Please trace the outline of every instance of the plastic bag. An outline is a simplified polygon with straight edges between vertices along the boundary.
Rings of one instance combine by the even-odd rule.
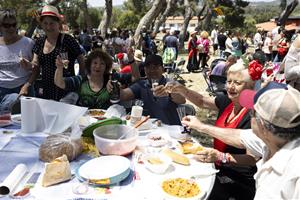
[[[58,157],[60,157],[64,154],[67,156],[69,161],[71,161],[75,159],[81,154],[82,150],[82,143],[80,138],[78,139],[72,139],[69,135],[63,134],[57,134],[49,136],[48,136],[45,141],[41,144],[39,151],[39,157],[42,161],[46,162],[50,162]]]

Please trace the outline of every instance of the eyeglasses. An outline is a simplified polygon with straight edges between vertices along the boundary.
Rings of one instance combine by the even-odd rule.
[[[2,27],[7,28],[13,27],[14,29],[17,25],[17,23],[2,23]]]

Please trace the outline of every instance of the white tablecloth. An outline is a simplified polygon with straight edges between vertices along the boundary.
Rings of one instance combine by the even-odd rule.
[[[142,164],[136,162],[136,159],[132,159],[131,169],[135,172],[135,178],[126,185],[109,187],[109,189],[105,188],[96,188],[90,187],[88,195],[77,195],[73,193],[73,188],[79,184],[79,181],[75,178],[68,182],[48,187],[42,187],[39,179],[31,191],[31,195],[27,199],[78,199],[76,198],[85,199],[139,199],[137,200],[144,199],[154,200],[167,199],[161,188],[162,181],[170,177],[178,178],[176,177],[188,178],[193,175],[202,174],[214,170],[214,164],[201,163],[190,158],[191,166],[184,166],[179,164],[173,163],[166,173],[162,175],[152,173]],[[206,176],[197,179],[197,183],[199,184],[201,192],[206,193],[204,200],[208,197],[211,191],[215,178],[215,173],[214,175]],[[3,129],[0,129],[0,152],[5,150],[5,145],[14,142],[10,138],[19,137],[20,132],[12,134],[2,134]],[[146,135],[152,131],[144,131],[140,133],[138,149],[147,148]],[[31,167],[31,174],[35,172],[42,172],[43,168],[40,160]],[[71,163],[73,174],[75,169],[85,160],[78,160]],[[166,130],[169,128],[165,126],[154,131],[162,133],[168,134]],[[38,150],[38,146],[32,144],[32,148]],[[26,139],[29,135],[23,135],[22,139]],[[31,135],[29,136],[44,136],[42,133],[38,135]],[[18,187],[23,188],[24,183]],[[7,196],[1,199],[9,199]],[[1,164],[1,167],[5,167],[6,165]],[[17,151],[23,149],[13,149]],[[1,160],[1,153],[0,158]]]

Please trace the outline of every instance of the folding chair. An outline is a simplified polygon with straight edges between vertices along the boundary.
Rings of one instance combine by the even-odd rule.
[[[220,94],[225,94],[227,93],[226,88],[226,84],[227,78],[224,76],[214,75],[210,75],[209,78],[213,94],[215,95]]]
[[[214,90],[211,84],[210,85],[209,72],[211,71],[205,68],[202,72],[202,74],[206,83],[208,87],[206,91],[209,92],[209,95],[213,95],[214,91]]]

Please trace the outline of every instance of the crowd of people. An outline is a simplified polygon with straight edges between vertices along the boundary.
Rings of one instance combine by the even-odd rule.
[[[191,31],[188,43],[187,71],[192,72],[208,68],[207,62],[210,56],[211,48],[213,54],[225,59],[211,69],[211,74],[226,77],[226,93],[207,97],[173,80],[165,71],[166,66],[173,68],[179,53],[179,45],[178,34],[175,30],[165,31],[160,45],[155,42],[156,33],[152,33],[144,27],[141,32],[142,41],[141,49],[133,49],[134,42],[131,31],[119,31],[114,29],[104,39],[97,33],[93,37],[85,30],[81,33],[75,29],[72,35],[61,31],[62,18],[56,7],[45,5],[40,15],[39,22],[44,34],[34,40],[18,34],[16,16],[13,10],[0,11],[0,48],[1,52],[0,67],[0,111],[12,109],[21,95],[34,96],[91,108],[107,109],[112,103],[110,99],[114,88],[112,81],[112,70],[120,83],[120,104],[132,106],[135,100],[143,100],[144,114],[160,120],[165,124],[174,125],[183,125],[214,137],[214,146],[198,152],[195,156],[200,162],[214,162],[219,171],[209,199],[300,199],[300,178],[298,157],[300,152],[300,58],[299,54],[300,37],[289,38],[287,32],[279,28],[273,32],[268,32],[264,35],[262,30],[258,30],[253,39],[241,36],[239,31],[227,31],[217,26],[209,33],[205,31]],[[180,119],[176,108],[181,106],[186,107],[186,99],[198,107],[218,111],[218,117],[213,126],[203,123],[195,116],[188,115]],[[249,64],[243,61],[242,57],[249,54],[247,48],[253,42],[255,53],[250,56]],[[37,91],[34,86],[38,78],[42,87]],[[161,45],[162,56],[157,54]],[[74,72],[77,64],[79,73]],[[278,75],[285,76],[280,80]]]

